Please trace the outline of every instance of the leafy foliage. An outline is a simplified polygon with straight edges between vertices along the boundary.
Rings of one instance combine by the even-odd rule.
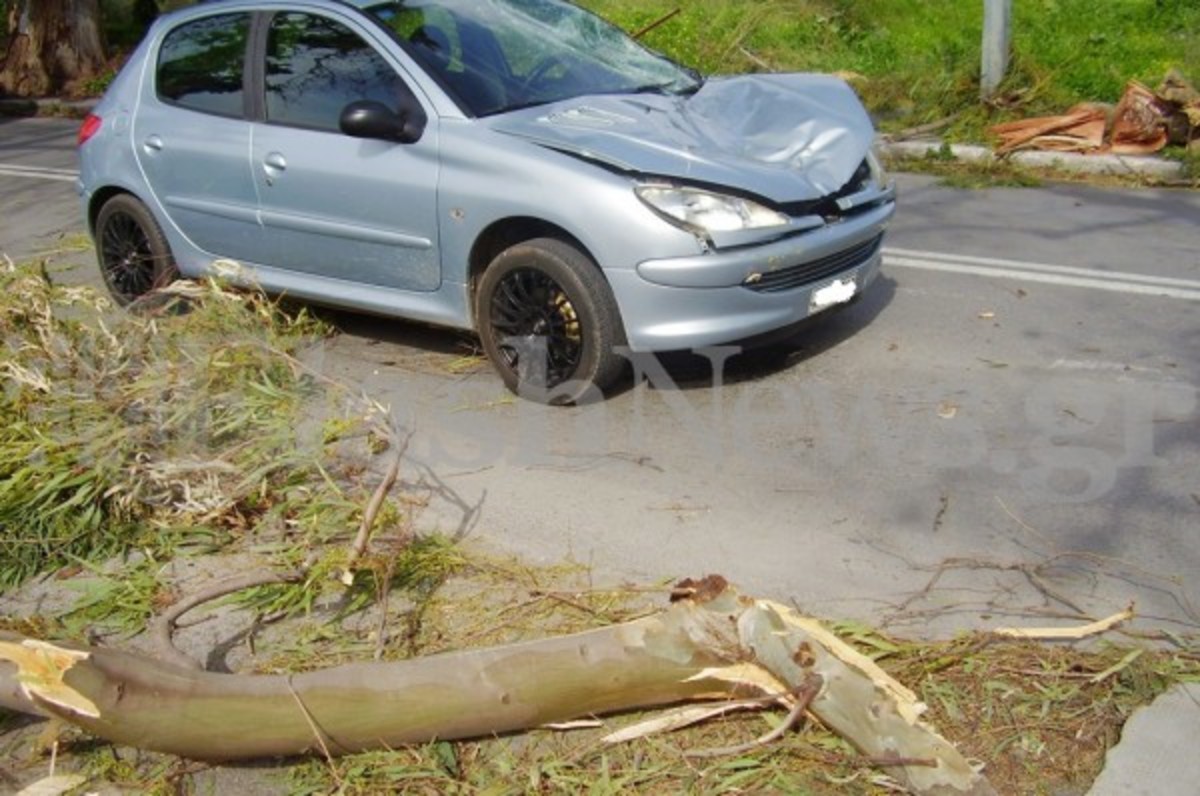
[[[10,264],[0,271],[0,488],[0,589],[79,559],[96,561],[130,548],[168,549],[179,543],[227,539],[249,531],[283,533],[312,543],[351,528],[362,502],[346,478],[338,482],[330,447],[358,432],[370,411],[349,412],[332,434],[307,415],[327,388],[291,355],[319,339],[326,329],[304,311],[289,314],[260,294],[228,292],[215,284],[182,286],[162,308],[144,316],[112,312],[108,301],[86,288],[57,286],[36,266]]]

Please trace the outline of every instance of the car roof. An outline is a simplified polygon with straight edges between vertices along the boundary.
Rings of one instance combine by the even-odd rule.
[[[361,9],[371,6],[384,4],[385,0],[324,0],[332,5],[347,5]],[[200,0],[196,5],[215,5],[225,3],[239,2],[239,0]],[[240,0],[244,4],[248,0]]]

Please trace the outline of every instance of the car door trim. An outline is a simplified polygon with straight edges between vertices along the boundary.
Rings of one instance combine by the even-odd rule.
[[[264,226],[372,243],[427,250],[433,247],[432,239],[393,232],[373,227],[354,225],[312,217],[261,210],[258,217]]]
[[[206,200],[167,195],[162,202],[167,206],[176,209],[185,210],[256,225],[260,223],[258,210],[256,206],[215,202]]]

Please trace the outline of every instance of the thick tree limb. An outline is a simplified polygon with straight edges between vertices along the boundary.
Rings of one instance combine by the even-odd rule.
[[[820,681],[823,685],[808,704],[810,712],[872,759],[885,761],[889,773],[919,794],[992,794],[993,790],[956,749],[919,718],[923,708],[912,693],[819,624],[782,605],[742,597],[712,575],[668,609],[653,616],[584,633],[480,650],[470,650],[390,663],[360,663],[293,675],[267,676],[231,675],[196,671],[109,649],[69,649],[10,635],[0,635],[0,660],[14,663],[22,695],[40,711],[54,714],[112,742],[202,759],[230,759],[296,754],[319,749],[332,755],[444,739],[488,736],[581,717],[692,700],[780,696]],[[0,663],[0,695],[12,690],[13,668]]]

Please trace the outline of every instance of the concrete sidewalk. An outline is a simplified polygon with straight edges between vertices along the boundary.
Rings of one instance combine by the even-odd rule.
[[[1173,688],[1146,707],[1135,712],[1123,729],[1121,741],[1108,752],[1104,769],[1089,792],[1089,796],[1193,796],[1200,792],[1200,684],[1182,684]]]

